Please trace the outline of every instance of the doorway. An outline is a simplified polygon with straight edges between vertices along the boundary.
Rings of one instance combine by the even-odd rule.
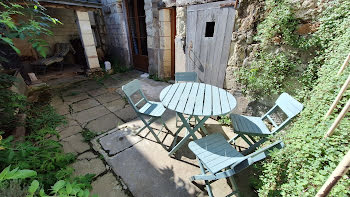
[[[144,72],[148,72],[148,60],[147,41],[146,24],[145,19],[144,0],[125,0],[125,2],[127,13],[127,18],[129,31],[130,45],[132,52],[133,66],[134,64],[135,69],[140,70]]]
[[[193,71],[197,73],[200,81],[209,84],[219,87],[223,87],[227,64],[229,55],[231,39],[234,25],[235,11],[236,11],[231,1],[222,1],[218,2],[187,6],[187,13],[186,48],[187,46],[186,55],[186,71]]]

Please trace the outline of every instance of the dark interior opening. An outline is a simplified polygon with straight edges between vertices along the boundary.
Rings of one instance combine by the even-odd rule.
[[[205,37],[213,37],[214,34],[215,22],[206,22],[206,26]]]

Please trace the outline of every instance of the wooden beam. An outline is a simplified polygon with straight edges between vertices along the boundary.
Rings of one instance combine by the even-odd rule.
[[[326,138],[332,135],[340,122],[344,117],[347,112],[349,111],[350,107],[350,99],[349,99],[345,106],[337,117],[336,119],[327,132],[324,137],[325,138]]]
[[[325,197],[329,194],[332,189],[337,183],[346,173],[349,170],[350,166],[350,149],[338,165],[321,188],[316,195],[316,197]]]
[[[343,71],[349,62],[350,60],[350,53],[349,53],[346,59],[340,69],[337,74],[339,76]]]
[[[80,11],[85,11],[83,12],[89,11],[93,11],[98,9],[99,8],[91,7],[87,7],[74,5],[60,4],[45,2],[40,2],[40,6],[41,5],[44,7],[49,8],[47,7],[52,8],[57,8],[70,9]]]
[[[325,116],[324,119],[326,119],[332,112],[342,97],[342,96],[347,89],[350,83],[350,75],[349,75],[346,81],[343,85],[337,96],[330,107]]]

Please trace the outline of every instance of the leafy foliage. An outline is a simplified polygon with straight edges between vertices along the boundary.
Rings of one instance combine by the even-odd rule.
[[[348,132],[350,129],[350,120],[348,116],[345,117],[331,137],[324,139],[323,136],[350,97],[350,93],[346,92],[343,98],[331,116],[324,121],[323,118],[330,105],[336,96],[340,88],[350,74],[350,67],[347,67],[345,71],[339,76],[336,74],[349,52],[350,46],[350,1],[336,0],[328,3],[327,8],[322,15],[320,19],[321,24],[318,31],[314,34],[321,46],[313,62],[322,65],[317,74],[319,78],[315,81],[315,85],[311,91],[305,93],[305,107],[299,118],[286,133],[280,133],[272,138],[282,138],[286,145],[284,149],[274,153],[270,159],[265,161],[263,167],[263,174],[260,178],[263,184],[259,191],[261,196],[314,196],[341,160],[348,150],[350,139]],[[350,180],[348,175],[345,175],[332,190],[330,196],[350,196]]]
[[[87,174],[87,175],[66,180],[58,180],[55,184],[50,187],[50,195],[57,196],[69,196],[88,197],[90,193],[88,189],[91,189],[91,184],[92,178],[96,175],[92,174]],[[5,189],[11,189],[11,184],[5,184],[10,182],[6,182],[9,180],[20,180],[25,179],[29,177],[34,177],[38,174],[32,170],[20,170],[17,168],[10,170],[10,166],[6,167],[0,174],[0,192]],[[40,184],[38,180],[33,180],[28,188],[28,191],[26,192],[23,191],[24,188],[17,183],[16,186],[17,190],[21,190],[16,193],[26,193],[28,197],[38,196],[45,197],[50,196],[46,194],[44,188],[40,188]],[[93,195],[96,196],[98,195]]]
[[[283,52],[273,53],[263,52],[263,51],[256,55],[256,61],[252,63],[251,67],[243,67],[239,70],[240,82],[246,85],[245,88],[250,91],[251,94],[257,97],[265,95],[275,94],[276,95],[285,90],[289,86],[291,81],[295,83],[297,78],[300,74],[296,69],[297,65],[301,65],[298,60],[294,60],[284,53]]]
[[[230,115],[225,115],[227,116],[220,116],[218,120],[222,125],[231,126],[231,120],[229,116]]]
[[[59,142],[49,139],[43,138],[42,136],[48,133],[53,133],[52,129],[46,132],[42,132],[39,134],[34,133],[27,137],[30,139],[42,139],[34,141],[28,140],[21,142],[13,142],[13,137],[11,136],[2,141],[2,145],[4,148],[4,150],[0,151],[0,168],[4,168],[5,166],[12,165],[17,167],[21,169],[30,169],[35,170],[38,174],[37,179],[46,186],[51,185],[59,179],[63,179],[69,177],[73,170],[73,169],[67,166],[75,160],[75,155],[71,154],[67,154],[63,153],[61,144]]]
[[[22,0],[21,5],[19,2],[15,3],[13,1],[5,0],[0,2],[0,43],[2,43],[11,46],[18,54],[21,51],[14,45],[13,40],[15,38],[26,39],[32,46],[41,56],[45,57],[47,52],[47,42],[40,38],[44,35],[52,35],[52,33],[49,29],[50,25],[53,24],[60,23],[58,19],[53,18],[46,14],[45,13],[45,8],[40,5],[37,0]],[[6,60],[6,54],[1,53],[2,51],[0,50],[0,56],[2,61]]]
[[[64,116],[57,114],[55,110],[52,106],[48,105],[32,104],[31,108],[29,109],[27,115],[28,113],[27,121],[26,121],[28,129],[31,131],[36,131],[38,135],[38,133],[42,128],[54,130],[56,127],[66,122]]]
[[[256,98],[262,97],[266,95],[277,95],[285,91],[290,91],[293,89],[298,89],[302,90],[306,84],[309,89],[313,84],[313,80],[317,79],[315,70],[319,68],[321,64],[314,64],[310,67],[308,64],[309,59],[299,57],[307,55],[313,56],[318,46],[317,40],[311,35],[297,35],[296,30],[297,26],[303,22],[295,17],[292,3],[288,0],[277,1],[275,0],[266,0],[266,18],[257,26],[257,34],[255,39],[259,44],[260,50],[257,54],[253,62],[250,66],[241,68],[238,73],[238,81],[245,86],[245,92]],[[294,87],[290,88],[290,84],[294,84]]]
[[[85,142],[89,142],[97,136],[97,133],[94,132],[89,130],[90,129],[84,128],[82,132],[82,136],[83,136]]]

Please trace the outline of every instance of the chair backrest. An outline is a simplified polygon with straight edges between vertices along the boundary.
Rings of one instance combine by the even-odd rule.
[[[55,52],[54,56],[61,57],[65,57],[68,53],[71,49],[72,50],[74,54],[75,52],[71,44],[69,43],[56,43],[55,46]]]
[[[176,72],[175,75],[175,81],[178,82],[196,82],[197,80],[197,73],[195,72]]]
[[[138,110],[137,106],[143,102],[143,101],[148,102],[148,101],[143,92],[142,93],[141,85],[139,80],[135,79],[127,84],[122,86],[122,89],[128,100],[128,101],[132,107],[133,107],[136,112],[138,112]],[[142,98],[139,100],[135,102],[132,100],[132,96],[137,93],[139,93],[140,94]]]
[[[236,174],[237,173],[248,167],[253,164],[259,161],[264,159],[269,155],[271,151],[277,148],[277,149],[281,149],[284,147],[284,143],[281,141],[277,141],[270,145],[257,150],[254,152],[244,157],[243,156],[241,161],[236,163],[231,166],[231,170],[232,168]]]
[[[303,107],[303,105],[287,93],[282,93],[276,101],[275,104],[262,118],[263,119],[267,118],[273,125],[275,127],[273,131],[271,132],[277,132],[285,127],[291,120],[293,118],[302,111]],[[287,117],[281,124],[277,125],[277,124],[270,116],[270,114],[274,112],[277,108],[278,107],[279,107]]]

